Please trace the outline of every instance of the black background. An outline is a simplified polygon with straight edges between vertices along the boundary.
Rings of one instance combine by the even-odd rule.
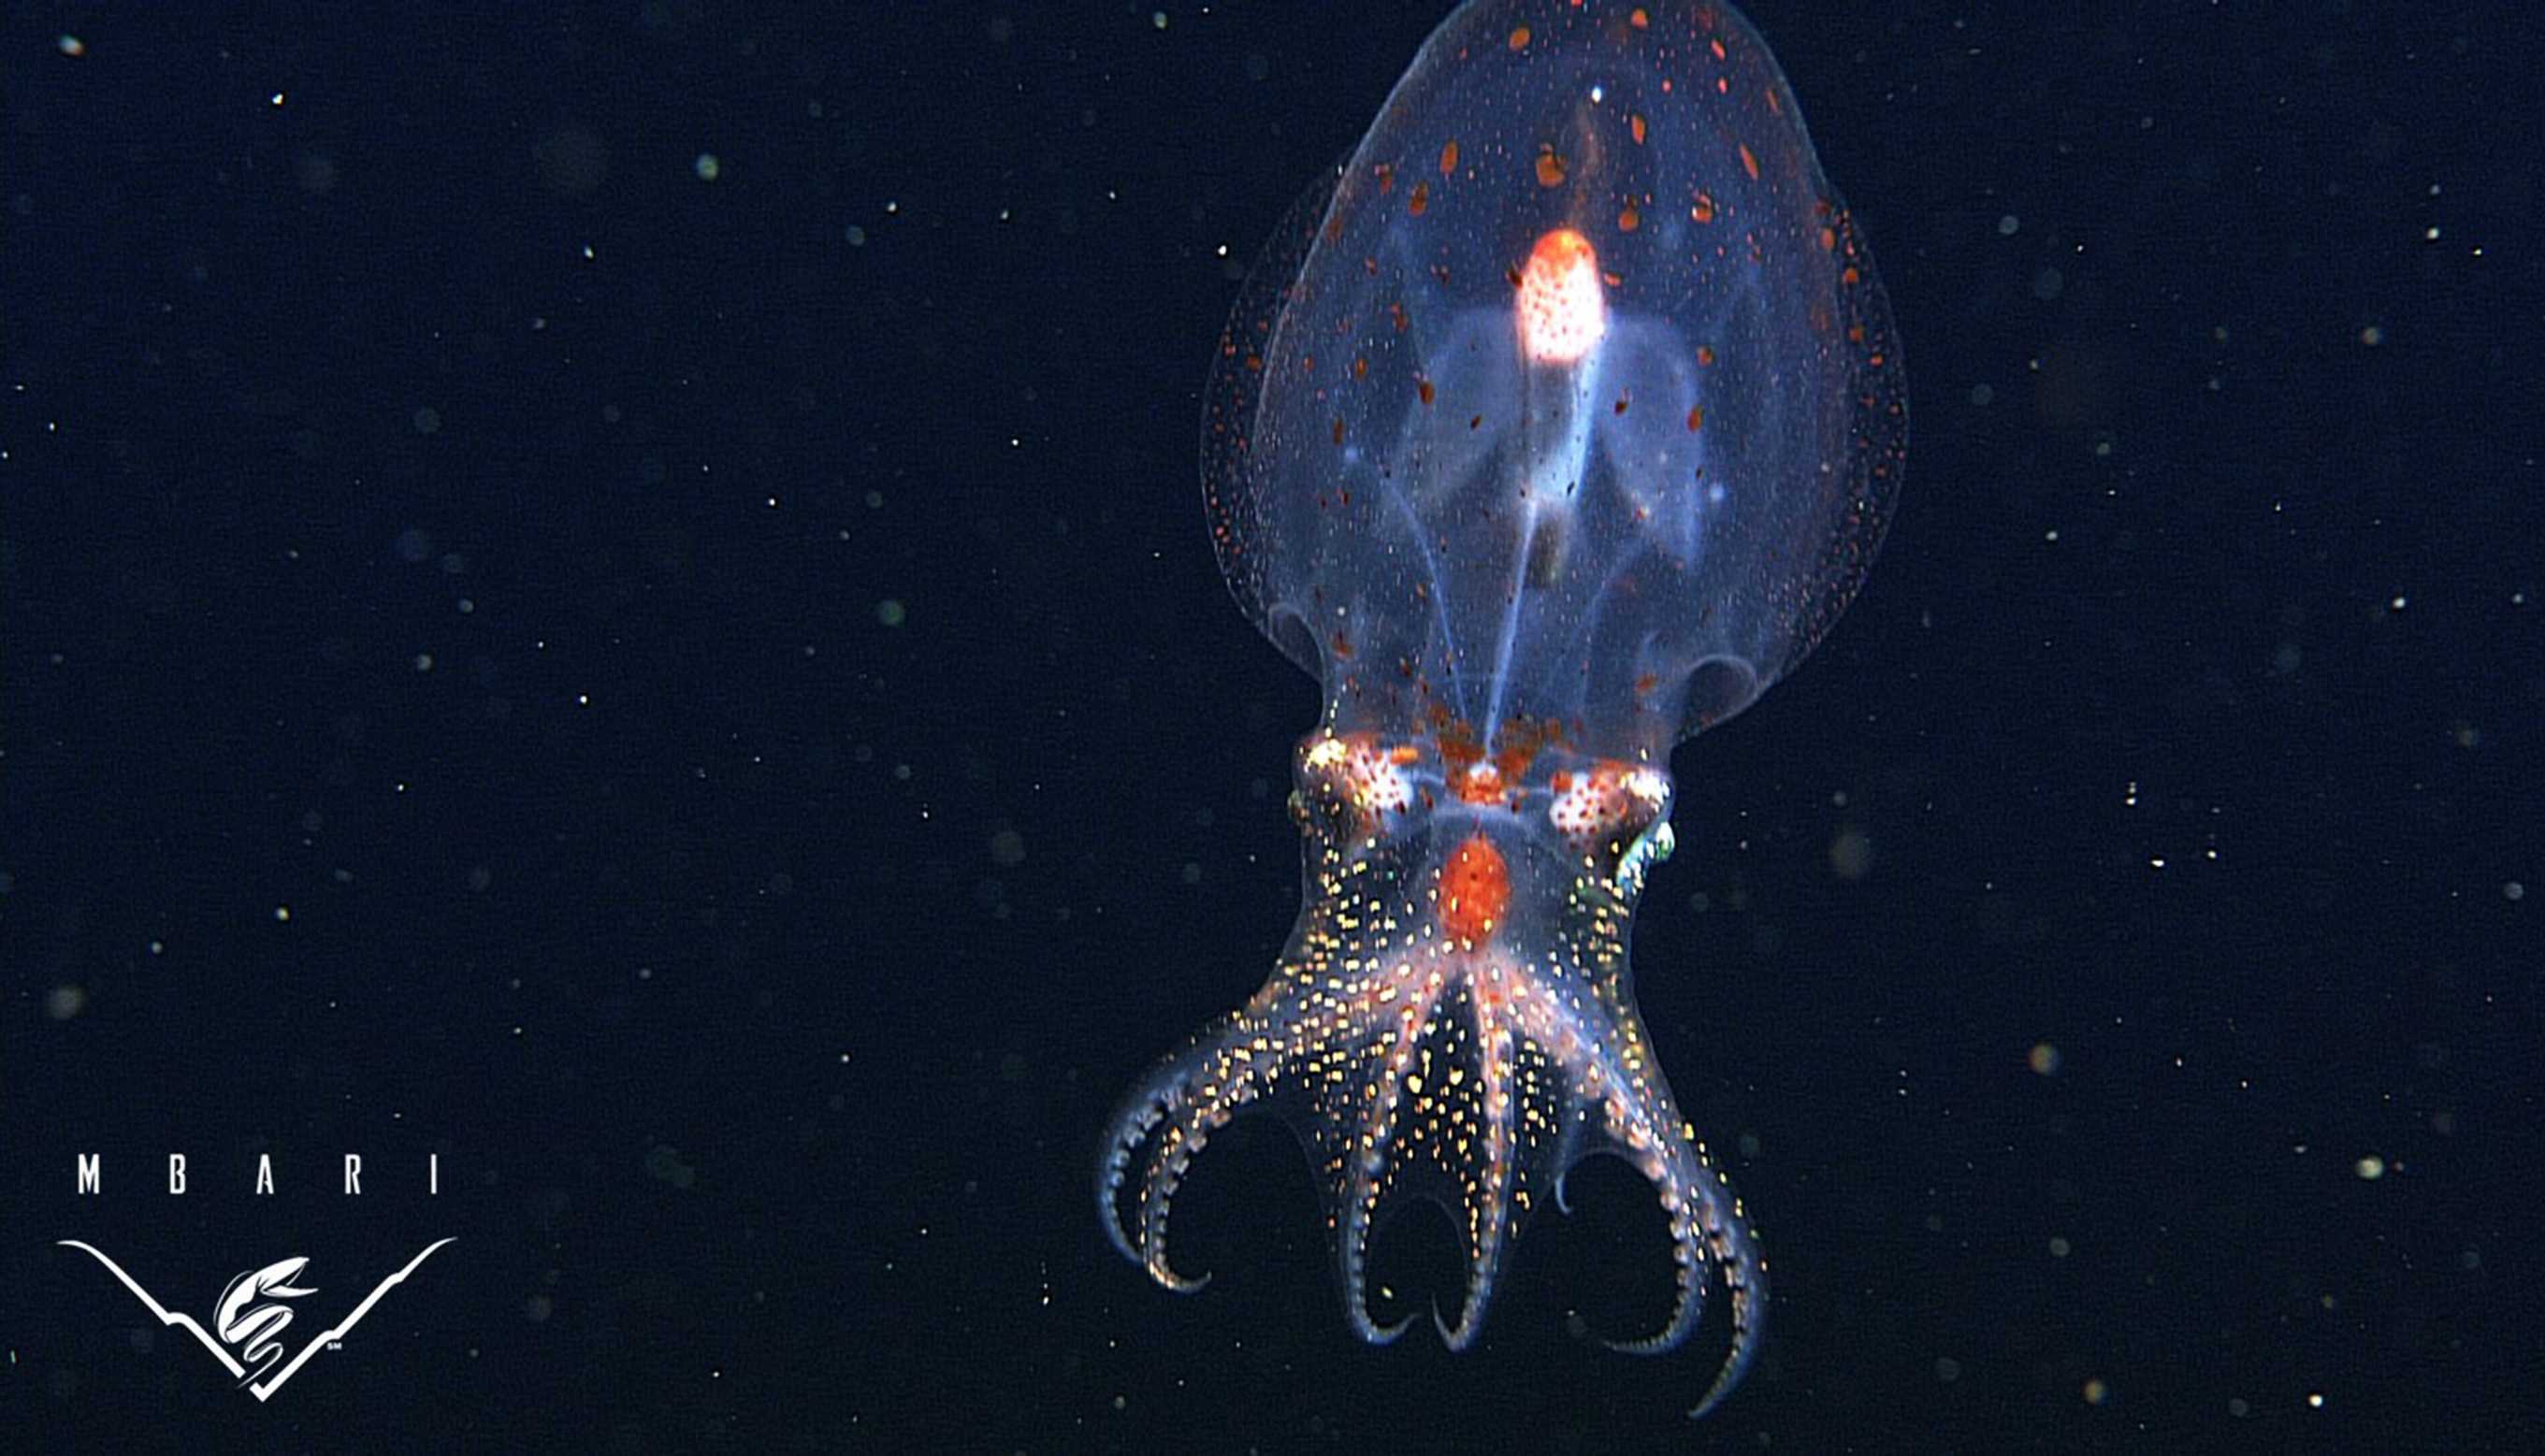
[[[1830,641],[1749,714],[1680,753],[1679,856],[1655,876],[1636,949],[1644,1009],[1688,1114],[1727,1151],[1778,1275],[1766,1356],[1721,1414],[1685,1424],[1722,1337],[1659,1363],[1603,1354],[1567,1331],[1640,1329],[1667,1281],[1657,1214],[1622,1164],[1586,1166],[1577,1215],[1530,1229],[1478,1352],[1360,1347],[1344,1329],[1306,1167],[1276,1122],[1222,1135],[1179,1205],[1179,1260],[1218,1275],[1198,1298],[1160,1293],[1103,1247],[1088,1187],[1100,1120],[1146,1062],[1261,980],[1296,907],[1286,758],[1315,694],[1227,602],[1192,484],[1200,383],[1238,274],[1300,189],[1358,136],[1441,7],[1437,6],[11,6],[0,313],[0,1437],[11,1449],[769,1448],[2135,1450],[2532,1449],[2545,623],[2534,27],[2518,5],[1767,3],[1754,7],[1884,269],[1914,399],[1909,480],[1883,560]],[[89,1240],[198,1317],[234,1271],[297,1253],[319,1287],[288,1345],[444,1234],[459,1239],[263,1407],[57,1238]],[[1404,1224],[1380,1271],[1418,1291],[1455,1278],[1445,1224]],[[72,1195],[76,1153],[105,1157],[107,1192]],[[332,1190],[344,1152],[369,1166],[362,1199]],[[193,1165],[185,1198],[157,1188],[169,1152]]]

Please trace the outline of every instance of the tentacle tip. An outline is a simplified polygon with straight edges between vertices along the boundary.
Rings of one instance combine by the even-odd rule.
[[[1720,1406],[1730,1395],[1739,1382],[1739,1376],[1728,1371],[1725,1376],[1719,1377],[1703,1398],[1688,1414],[1688,1418],[1693,1421],[1702,1419]]]
[[[1437,1301],[1431,1309],[1433,1325],[1444,1347],[1451,1352],[1461,1352],[1470,1347],[1477,1335],[1477,1323],[1468,1309],[1462,1307],[1460,1321],[1454,1328],[1441,1318]]]
[[[1369,1318],[1364,1308],[1352,1311],[1352,1323],[1356,1333],[1363,1341],[1374,1346],[1384,1346],[1392,1343],[1414,1323],[1416,1316],[1409,1314],[1391,1325],[1380,1326]]]
[[[1209,1271],[1196,1276],[1183,1276],[1161,1263],[1150,1267],[1149,1271],[1154,1281],[1167,1290],[1180,1294],[1190,1294],[1197,1293],[1209,1284],[1213,1276]]]
[[[1618,1353],[1641,1356],[1656,1356],[1668,1354],[1683,1345],[1696,1327],[1698,1315],[1697,1308],[1689,1304],[1668,1326],[1652,1335],[1634,1338],[1603,1338],[1601,1342],[1607,1349]]]
[[[1640,1356],[1650,1356],[1665,1353],[1677,1343],[1662,1336],[1648,1336],[1634,1339],[1602,1338],[1601,1342],[1607,1350],[1616,1353]]]

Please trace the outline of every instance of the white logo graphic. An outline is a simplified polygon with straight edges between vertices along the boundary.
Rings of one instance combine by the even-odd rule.
[[[268,1400],[318,1350],[332,1347],[366,1316],[387,1291],[405,1280],[433,1254],[455,1240],[447,1237],[432,1244],[373,1288],[348,1316],[306,1342],[286,1364],[279,1335],[292,1319],[292,1310],[276,1300],[296,1299],[318,1291],[292,1284],[310,1262],[305,1256],[293,1255],[234,1277],[216,1302],[214,1324],[220,1335],[217,1339],[191,1316],[170,1311],[103,1252],[80,1241],[59,1241],[60,1245],[89,1253],[140,1300],[164,1325],[188,1330],[260,1403]],[[230,1352],[230,1345],[239,1346],[245,1361]]]

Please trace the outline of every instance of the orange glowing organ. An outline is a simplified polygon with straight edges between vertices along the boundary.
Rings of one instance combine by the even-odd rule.
[[[1594,248],[1582,234],[1570,228],[1557,228],[1540,235],[1524,268],[1515,303],[1521,357],[1532,363],[1562,366],[1578,365],[1599,344],[1606,324],[1606,308]]]
[[[1716,1280],[1729,1292],[1730,1353],[1691,1402],[1700,1415],[1736,1386],[1758,1352],[1767,1299],[1765,1262],[1741,1206],[1676,1102],[1633,1002],[1627,939],[1645,876],[1671,849],[1672,747],[1745,708],[1806,654],[1850,599],[1877,546],[1901,473],[1907,422],[1889,310],[1860,233],[1824,179],[1786,83],[1754,31],[1721,0],[1476,0],[1435,33],[1331,189],[1308,200],[1250,280],[1223,339],[1206,414],[1204,490],[1221,566],[1241,607],[1323,687],[1322,721],[1299,745],[1292,807],[1307,839],[1304,904],[1285,952],[1255,998],[1135,1084],[1111,1123],[1096,1190],[1111,1241],[1167,1288],[1198,1288],[1168,1257],[1173,1197],[1212,1133],[1248,1106],[1284,1116],[1317,1154],[1351,1328],[1383,1343],[1417,1316],[1367,1279],[1371,1235],[1401,1199],[1439,1200],[1465,1244],[1464,1288],[1436,1304],[1435,1326],[1453,1349],[1478,1337],[1511,1241],[1582,1156],[1613,1150],[1652,1181],[1669,1222],[1679,1287],[1666,1325],[1617,1348],[1657,1354],[1688,1338]]]
[[[1453,849],[1440,874],[1440,929],[1461,941],[1477,944],[1490,940],[1509,904],[1511,891],[1508,867],[1490,839],[1480,833],[1472,835]]]

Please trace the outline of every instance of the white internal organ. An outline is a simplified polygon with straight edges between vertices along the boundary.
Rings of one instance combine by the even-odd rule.
[[[1610,318],[1595,250],[1583,235],[1568,228],[1543,233],[1533,248],[1514,296],[1514,327],[1524,386],[1522,404],[1527,448],[1519,483],[1524,535],[1533,534],[1540,511],[1570,511],[1585,479],[1595,411],[1592,404],[1601,374]]]
[[[1607,329],[1607,311],[1596,255],[1587,238],[1572,229],[1556,229],[1538,238],[1519,283],[1514,306],[1522,356],[1532,364],[1576,366],[1595,353]]]
[[[1571,522],[1586,479],[1610,318],[1595,250],[1584,235],[1565,227],[1539,236],[1513,297],[1514,340],[1519,359],[1520,450],[1513,504],[1519,535],[1512,563],[1513,574],[1492,660],[1494,692],[1486,717],[1487,738],[1500,726],[1503,686],[1508,680],[1523,596],[1532,584],[1542,586],[1561,578],[1572,532]]]

